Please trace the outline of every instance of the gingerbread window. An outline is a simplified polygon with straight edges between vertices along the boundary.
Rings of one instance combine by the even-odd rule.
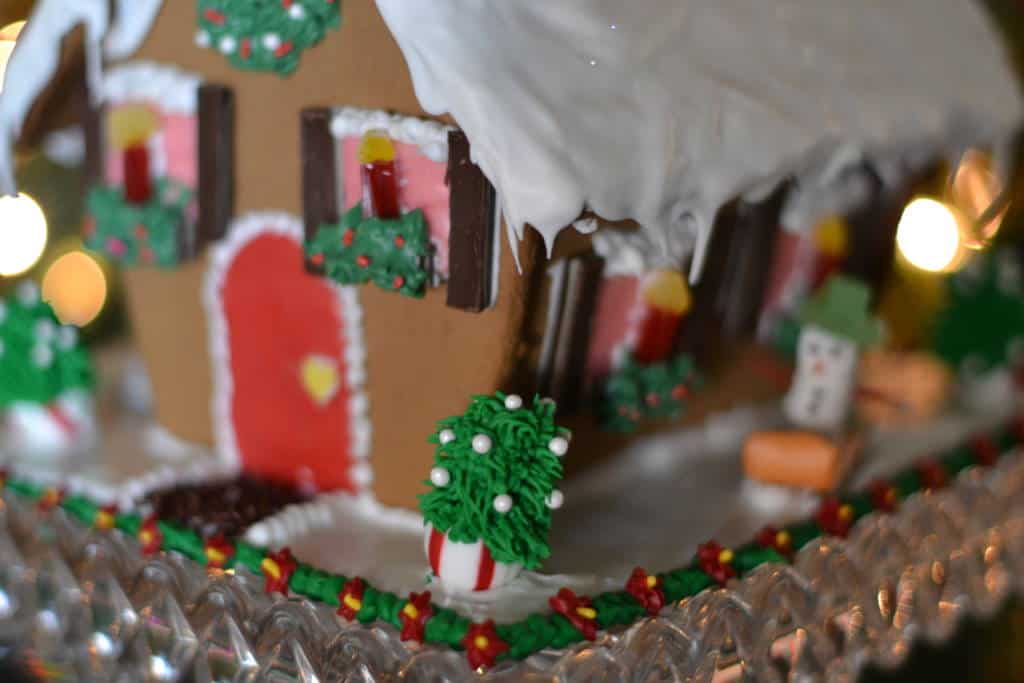
[[[222,236],[233,209],[233,98],[230,89],[203,83],[198,76],[163,65],[141,62],[119,66],[105,73],[99,106],[86,121],[86,139],[93,185],[87,199],[88,214],[84,228],[86,246],[124,265],[172,267],[195,256],[205,244]]]
[[[493,189],[476,167],[458,160],[468,160],[468,144],[460,131],[436,122],[363,109],[310,109],[303,112],[303,183],[307,265],[343,284],[371,284],[417,298],[430,287],[449,284],[448,303],[461,308],[480,311],[490,305],[494,267],[495,202]]]

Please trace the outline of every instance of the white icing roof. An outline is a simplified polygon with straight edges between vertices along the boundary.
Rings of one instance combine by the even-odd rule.
[[[474,158],[497,187],[511,229],[520,235],[524,223],[535,225],[549,243],[587,207],[608,219],[635,218],[658,239],[674,227],[697,228],[701,245],[718,206],[772,178],[798,169],[803,157],[831,146],[865,153],[899,147],[1000,140],[1021,118],[1021,97],[999,36],[976,0],[503,0],[494,3],[483,0],[376,0],[409,63],[419,99],[428,112],[453,114],[472,142]]]

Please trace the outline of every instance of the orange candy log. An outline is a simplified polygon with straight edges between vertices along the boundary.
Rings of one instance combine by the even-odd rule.
[[[823,492],[827,492],[836,489],[854,461],[861,442],[855,437],[833,440],[816,433],[792,430],[788,431],[765,431],[752,433],[745,442],[742,457],[744,471],[747,477],[755,481]]]

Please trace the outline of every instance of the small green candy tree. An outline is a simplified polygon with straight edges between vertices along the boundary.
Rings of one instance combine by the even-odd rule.
[[[492,396],[475,396],[465,414],[441,420],[430,441],[436,445],[435,466],[427,483],[432,490],[420,496],[420,506],[426,521],[455,542],[472,543],[482,539],[496,561],[536,569],[550,554],[548,540],[553,509],[561,506],[562,494],[555,486],[563,476],[562,457],[568,449],[569,432],[555,424],[555,403],[549,399],[535,398],[527,408],[520,397],[497,392]]]

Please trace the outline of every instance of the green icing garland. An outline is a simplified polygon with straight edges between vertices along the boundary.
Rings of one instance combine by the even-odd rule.
[[[306,243],[305,252],[311,263],[322,268],[327,276],[343,285],[357,285],[371,282],[388,291],[397,291],[406,296],[418,298],[423,296],[429,279],[433,250],[423,212],[418,209],[409,212],[394,220],[386,220],[373,217],[364,218],[361,203],[345,213],[337,225],[323,225],[313,239]]]
[[[101,186],[93,187],[87,198],[87,218],[84,230],[86,248],[101,253],[124,266],[155,265],[166,268],[174,267],[179,263],[181,256],[180,250],[187,206],[191,202],[192,193],[187,187],[167,178],[156,180],[153,197],[146,203],[137,205],[126,202],[120,188]]]
[[[602,394],[599,401],[598,412],[603,427],[609,430],[623,432],[632,432],[645,420],[677,419],[683,414],[686,399],[703,384],[691,357],[684,353],[660,362],[642,365],[630,356],[604,381]]]
[[[506,659],[524,659],[544,649],[561,649],[585,640],[583,635],[562,613],[533,614],[522,621],[494,626],[494,633],[509,649],[486,663]],[[986,455],[993,448],[1001,455],[1024,443],[1024,421],[1023,417],[986,436],[975,439],[928,463],[948,479],[971,466],[991,464]],[[737,575],[742,576],[763,564],[787,562],[797,550],[826,533],[820,521],[808,520],[781,529],[791,538],[789,553],[784,555],[764,543],[756,541],[736,549],[732,565]],[[321,603],[337,605],[350,579],[342,575],[334,575],[300,563],[287,581],[291,592]],[[466,649],[466,637],[473,629],[488,628],[488,624],[476,624],[447,608],[432,604],[433,614],[426,623],[424,642],[460,650]],[[594,597],[591,602],[599,627],[627,626],[647,614],[637,597],[628,591],[607,592]],[[686,567],[656,575],[666,604],[694,596],[716,583],[697,561]],[[407,599],[365,584],[356,618],[361,623],[367,624],[379,619],[401,629],[401,613]],[[205,542],[191,530],[160,520],[162,550],[179,552],[205,564]],[[233,555],[225,568],[243,566],[259,576],[269,551],[235,540]],[[102,508],[81,496],[68,495],[59,498],[59,506],[86,525],[95,525]],[[927,487],[920,474],[921,464],[886,483],[894,490],[899,501]],[[53,495],[54,491],[24,480],[0,478],[7,490],[31,500],[37,501]],[[842,500],[853,512],[851,523],[875,511],[884,512],[892,508],[875,505],[873,495],[859,493]],[[144,520],[133,512],[114,516],[114,528],[133,536],[139,533]]]
[[[49,404],[65,392],[72,390],[91,390],[94,384],[94,372],[89,355],[79,343],[77,331],[74,327],[60,325],[49,304],[42,301],[37,288],[32,283],[23,283],[15,296],[0,300],[0,402],[0,411],[16,402],[28,402],[38,404]]]
[[[340,0],[197,0],[198,30],[196,40],[199,45],[213,49],[225,55],[233,66],[245,70],[273,72],[285,77],[295,71],[298,66],[302,52],[318,43],[326,36],[328,29],[338,29],[341,21]]]
[[[482,539],[496,561],[536,568],[550,555],[548,540],[551,523],[551,510],[545,502],[563,476],[562,461],[548,446],[556,436],[568,437],[568,432],[554,424],[555,405],[553,401],[535,398],[530,407],[507,408],[505,394],[498,392],[493,396],[475,396],[465,414],[439,421],[438,432],[431,436],[430,442],[436,444],[435,467],[445,469],[450,476],[449,484],[438,486],[425,482],[433,488],[419,498],[424,520],[456,542],[472,543]],[[509,495],[514,503],[510,511],[503,514],[494,509],[494,499],[500,495]],[[474,450],[473,441],[479,434],[488,437],[492,443],[489,452],[481,454]],[[442,444],[441,432],[455,437]]]

